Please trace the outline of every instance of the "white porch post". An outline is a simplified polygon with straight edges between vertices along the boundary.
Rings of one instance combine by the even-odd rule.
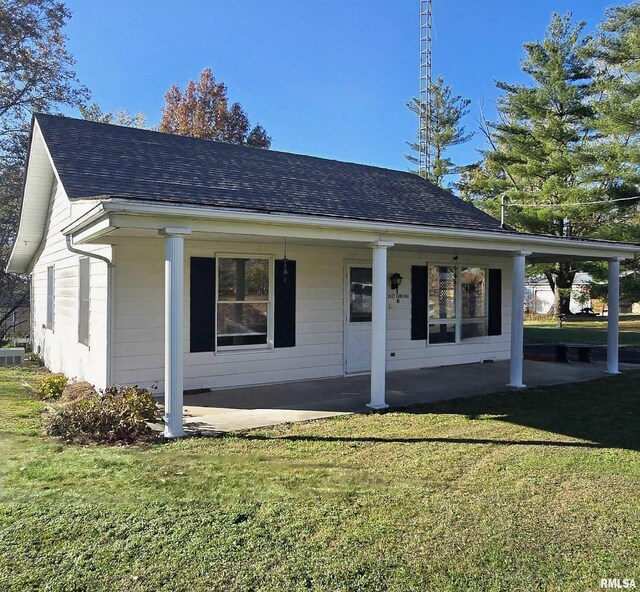
[[[388,407],[385,400],[386,365],[386,323],[387,301],[387,248],[393,246],[394,243],[387,241],[378,241],[371,245],[372,251],[372,320],[371,343],[371,399],[367,406],[374,409],[382,409]]]
[[[614,374],[619,374],[619,366],[618,362],[619,350],[619,290],[620,268],[620,260],[616,258],[608,261],[608,318],[607,373]]]
[[[525,273],[525,261],[527,252],[519,252],[513,256],[512,283],[512,306],[511,329],[510,376],[510,380],[507,386],[513,388],[525,388],[523,381],[523,369],[524,303]]]
[[[180,437],[185,434],[183,426],[183,391],[184,345],[183,331],[184,319],[183,311],[184,269],[184,236],[191,233],[191,229],[177,228],[165,228],[159,231],[165,238],[165,365],[164,373],[165,425],[164,435],[168,438]]]

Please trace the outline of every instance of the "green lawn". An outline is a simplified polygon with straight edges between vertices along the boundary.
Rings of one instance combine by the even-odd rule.
[[[555,319],[547,318],[540,320],[525,320],[524,337],[526,341],[538,343],[557,343],[561,342],[574,343],[591,343],[605,346],[607,342],[607,317],[591,317],[585,318],[571,319],[564,322],[562,327],[558,327]],[[640,315],[622,315],[620,323],[620,345],[640,347]]]
[[[575,386],[515,392],[419,407],[396,413],[351,416],[259,430],[215,439],[202,438],[137,448],[70,447],[41,439],[41,407],[19,383],[34,378],[29,370],[1,369],[0,374],[0,590],[105,591],[281,590],[374,591],[599,590],[601,577],[634,578],[640,587],[640,372]]]

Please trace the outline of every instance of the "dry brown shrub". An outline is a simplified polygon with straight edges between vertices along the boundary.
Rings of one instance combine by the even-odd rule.
[[[60,400],[61,402],[66,403],[88,398],[96,397],[98,393],[97,392],[93,385],[85,381],[81,381],[72,383],[66,386],[63,391]]]

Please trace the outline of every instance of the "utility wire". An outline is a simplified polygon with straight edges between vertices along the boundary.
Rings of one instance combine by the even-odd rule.
[[[619,198],[602,201],[582,202],[574,203],[552,204],[532,204],[516,203],[506,200],[503,205],[509,207],[542,208],[562,208],[589,205],[606,205],[614,202],[634,200],[640,199],[640,196],[633,196],[635,197]]]

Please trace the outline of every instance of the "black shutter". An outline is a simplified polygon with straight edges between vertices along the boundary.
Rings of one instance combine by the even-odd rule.
[[[296,261],[288,260],[275,260],[274,297],[275,297],[274,308],[274,348],[295,347],[295,338],[296,328],[295,324],[296,314]]]
[[[192,257],[190,261],[190,352],[199,352],[215,351],[216,339],[216,313],[215,309],[216,293],[215,258],[201,257]]]
[[[502,273],[502,269],[489,269],[488,276],[488,335],[502,335],[502,280],[501,282]]]
[[[411,340],[427,340],[427,266],[412,266],[411,275]]]

